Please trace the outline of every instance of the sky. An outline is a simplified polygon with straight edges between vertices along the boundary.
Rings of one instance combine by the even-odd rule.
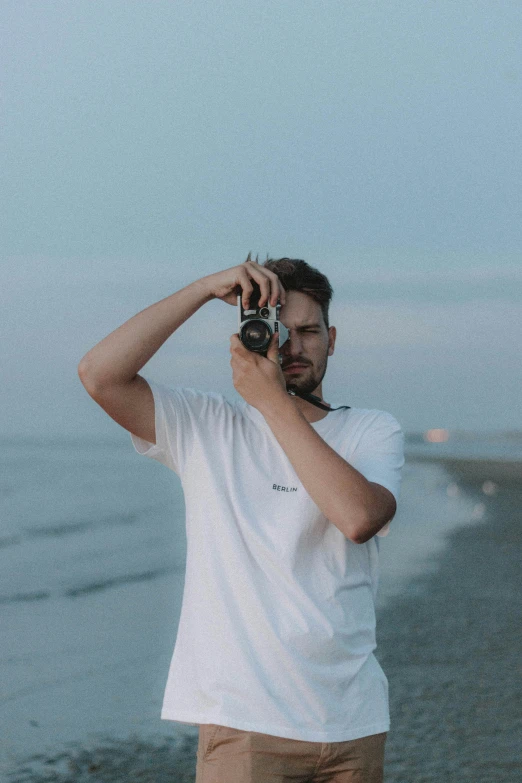
[[[322,387],[327,402],[391,411],[408,433],[439,427],[489,432],[522,429],[520,345],[522,336],[522,143],[522,6],[518,0],[399,0],[279,0],[214,2],[106,0],[92,1],[3,0],[0,44],[2,213],[0,244],[2,333],[1,436],[119,437],[123,431],[88,397],[77,376],[78,361],[96,343],[136,313],[199,278],[243,262],[248,253],[303,259],[327,275],[334,290],[329,319],[339,335]],[[239,399],[231,378],[229,338],[237,329],[236,311],[221,301],[207,303],[168,340],[141,372],[164,384],[221,392],[231,400]]]

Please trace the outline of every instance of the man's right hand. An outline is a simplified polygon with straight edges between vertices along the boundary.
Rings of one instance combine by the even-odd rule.
[[[249,306],[250,299],[253,289],[252,280],[258,283],[261,291],[261,296],[259,302],[261,306],[267,303],[269,299],[272,306],[276,305],[279,299],[281,306],[285,303],[286,293],[281,282],[276,274],[262,266],[257,261],[252,261],[250,252],[245,262],[239,265],[220,272],[215,273],[206,277],[205,282],[208,286],[209,292],[215,297],[231,305],[237,305],[237,296],[241,288],[243,306],[246,310]]]

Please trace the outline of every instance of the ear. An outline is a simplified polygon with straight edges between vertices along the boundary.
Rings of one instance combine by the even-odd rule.
[[[328,356],[329,356],[333,355],[334,351],[335,344],[336,338],[336,328],[333,326],[328,329],[329,335],[329,343]]]

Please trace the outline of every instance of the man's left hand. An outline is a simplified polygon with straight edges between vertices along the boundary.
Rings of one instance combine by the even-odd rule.
[[[279,337],[277,333],[273,335],[267,353],[267,357],[247,349],[241,341],[237,333],[230,337],[231,364],[233,373],[233,383],[235,388],[247,403],[260,410],[272,404],[278,404],[282,396],[287,396],[285,379],[279,362]]]

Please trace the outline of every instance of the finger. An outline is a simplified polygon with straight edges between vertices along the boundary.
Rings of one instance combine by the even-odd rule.
[[[281,283],[277,274],[269,270],[266,270],[266,273],[270,280],[271,286],[271,305],[275,306],[279,300],[283,305],[284,295],[284,289]]]
[[[279,336],[277,332],[272,336],[270,344],[267,353],[267,358],[275,363],[279,364]]]
[[[258,267],[248,267],[248,274],[258,283],[261,290],[261,293],[259,301],[259,305],[262,306],[268,301],[270,293],[270,282],[267,276],[261,270],[258,265]]]
[[[284,288],[277,275],[273,272],[259,265],[258,256],[256,256],[256,260],[250,262],[257,265],[255,272],[253,267],[248,267],[248,274],[252,276],[255,281],[260,285],[261,293],[259,304],[261,306],[269,302],[274,308],[279,300],[283,305],[286,300],[286,293]],[[250,261],[250,252],[247,261]]]
[[[244,309],[248,309],[250,304],[250,298],[253,288],[248,275],[245,271],[240,274],[240,286],[242,290],[242,300]]]
[[[230,338],[230,351],[237,351],[244,354],[244,353],[251,354],[245,346],[244,346],[237,333],[233,333]]]

